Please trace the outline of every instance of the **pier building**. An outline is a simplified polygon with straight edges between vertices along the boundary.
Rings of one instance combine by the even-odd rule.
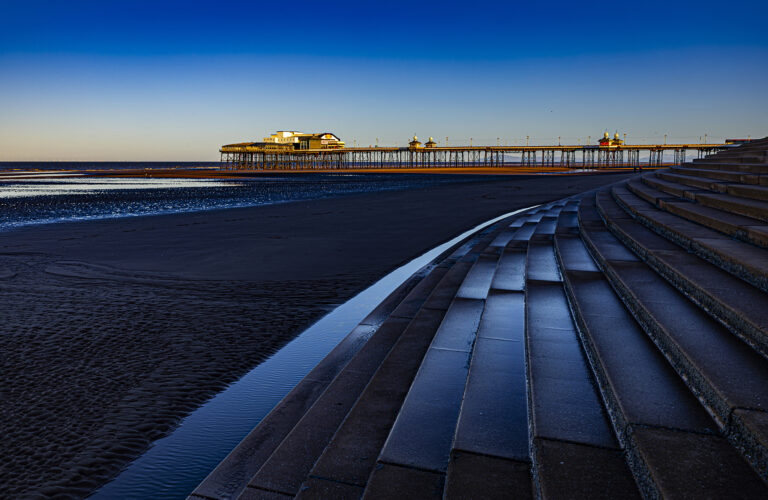
[[[610,138],[609,133],[606,131],[603,136],[598,142],[599,145],[605,147],[615,147],[622,146],[625,142],[619,138],[618,131],[613,138]]]
[[[333,132],[306,133],[295,131],[277,131],[276,133],[266,137],[260,142],[249,142],[233,144],[222,147],[242,149],[255,152],[259,151],[273,153],[281,152],[286,153],[298,150],[317,150],[340,149],[345,147],[345,143],[342,141]]]

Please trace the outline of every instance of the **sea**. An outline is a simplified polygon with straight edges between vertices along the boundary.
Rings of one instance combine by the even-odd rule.
[[[442,184],[488,181],[493,177],[465,175],[353,173],[280,173],[239,177],[235,180],[206,179],[131,178],[96,176],[93,171],[114,170],[116,175],[127,169],[158,169],[179,168],[204,170],[217,167],[217,163],[189,162],[0,162],[0,232],[32,225],[98,219],[141,216],[246,207],[385,191],[421,189]]]

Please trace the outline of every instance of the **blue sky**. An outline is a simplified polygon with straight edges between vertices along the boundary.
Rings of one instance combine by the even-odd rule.
[[[349,143],[403,145],[412,134],[452,143],[521,144],[530,135],[532,145],[595,140],[605,129],[627,133],[628,142],[680,141],[695,141],[706,132],[711,141],[734,136],[768,136],[768,35],[766,2],[654,2],[611,4],[558,3],[410,2],[373,3],[321,2],[119,2],[0,0],[0,160],[212,160],[220,144],[260,138],[278,129],[332,130]]]

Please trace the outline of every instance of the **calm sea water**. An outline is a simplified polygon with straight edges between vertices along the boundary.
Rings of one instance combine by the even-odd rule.
[[[46,171],[30,175],[6,171],[0,173],[0,231],[36,224],[83,220],[199,211],[228,208],[245,207],[383,191],[420,189],[442,184],[490,181],[492,176],[388,174],[290,174],[248,177],[230,181],[210,179],[158,179],[93,177],[86,175],[75,177],[58,177]],[[69,164],[74,168],[82,169],[91,164]],[[41,166],[40,170],[50,170],[50,164],[31,164]],[[160,169],[164,164],[150,164]],[[27,171],[31,168],[28,164],[23,170]]]

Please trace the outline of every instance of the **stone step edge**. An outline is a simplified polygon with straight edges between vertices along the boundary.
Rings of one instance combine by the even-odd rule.
[[[631,426],[627,421],[623,413],[603,367],[600,362],[584,319],[576,303],[569,275],[565,268],[557,242],[555,246],[558,263],[561,269],[566,297],[581,345],[582,349],[585,353],[588,363],[615,434],[624,453],[626,461],[638,487],[644,498],[662,498],[661,489],[653,480],[653,475],[634,441]],[[585,243],[587,249],[606,280],[603,262],[595,257],[593,245]]]
[[[743,183],[744,184],[757,185],[761,184],[760,179],[768,174],[756,174],[744,172],[737,172],[725,170],[715,170],[699,168],[685,167],[671,169],[672,172],[676,172],[693,177],[697,177],[714,180]]]
[[[636,441],[633,429],[638,428],[661,429],[694,434],[698,433],[684,430],[633,424],[627,421],[616,396],[615,390],[597,353],[593,340],[580,309],[577,304],[571,281],[571,274],[563,269],[564,285],[569,304],[580,341],[585,352],[616,435],[624,451],[627,462],[639,488],[645,498],[662,498],[663,487],[658,481],[652,467],[648,465],[641,445]],[[588,234],[590,230],[585,228],[582,233],[582,240],[599,269],[603,279],[613,288],[613,284],[608,277],[606,269],[608,265],[603,256],[592,242]],[[564,269],[564,263],[556,244],[559,265]],[[617,292],[617,300],[626,308],[621,296]],[[665,356],[660,351],[658,355]]]
[[[759,437],[735,414],[740,408],[729,409],[727,415],[721,416],[715,409],[718,405],[709,400],[694,384],[696,380],[704,380],[698,375],[699,369],[687,361],[683,364],[675,359],[671,352],[677,348],[671,347],[676,343],[667,339],[662,327],[646,311],[644,307],[610,265],[604,265],[604,274],[615,291],[637,322],[678,373],[715,421],[720,425],[729,442],[735,447],[763,480],[768,483],[768,469],[761,465],[768,463],[768,450],[765,443],[761,443]],[[634,247],[626,242],[623,233],[617,230],[605,218],[598,205],[596,209],[605,222],[607,228],[623,243],[634,251]],[[594,256],[599,254],[589,238],[584,238],[590,253]],[[679,353],[678,358],[687,358],[684,354]],[[711,392],[717,392],[713,387]]]
[[[626,184],[629,191],[661,210],[684,219],[690,222],[701,225],[726,235],[757,246],[768,248],[768,240],[761,233],[750,229],[751,227],[768,226],[765,222],[745,215],[728,212],[704,204],[696,203],[695,194],[685,190],[685,197],[681,198],[674,190],[680,191],[679,187],[684,188],[685,186],[667,181],[663,181],[642,177],[642,189],[635,183],[631,181]],[[727,221],[722,219],[717,219],[714,214],[706,215],[707,210],[717,213],[721,213],[728,217],[741,218],[740,222]],[[671,202],[678,202],[670,204],[670,200],[660,196],[649,199],[654,193],[643,193],[643,189],[657,190],[660,194],[676,198]],[[706,211],[697,213],[690,208],[696,206]]]
[[[309,386],[319,384],[311,375],[315,372],[331,372],[338,375],[350,362],[366,342],[358,343],[350,340],[358,327],[366,325],[370,318],[383,310],[388,317],[413,289],[433,270],[441,264],[453,266],[465,253],[469,253],[488,233],[513,219],[527,214],[537,207],[504,219],[468,236],[443,252],[408,278],[375,307],[371,313],[345,337],[290,391],[267,414],[203,480],[187,497],[192,500],[218,498],[234,498],[245,490],[250,480],[289,434],[295,425],[320,397],[334,379],[335,375],[323,382],[319,390],[312,391]],[[254,467],[248,467],[248,459],[252,457],[269,434],[273,433],[271,426],[273,419],[285,431],[280,439],[273,443],[270,451],[264,451],[264,459]],[[211,497],[210,490],[220,490],[221,480],[232,476],[239,477],[244,473],[241,484],[234,488],[228,485],[230,491],[224,496]],[[301,400],[305,401],[304,411],[289,420],[279,413],[281,409]],[[374,325],[370,339],[382,324]],[[309,399],[302,395],[306,392],[312,394]]]
[[[768,359],[768,334],[759,327],[733,310],[720,300],[699,286],[686,275],[645,249],[644,247],[617,225],[609,221],[605,221],[605,215],[599,212],[609,230],[626,246],[641,257],[643,261],[670,284],[719,323],[765,358]],[[615,202],[625,210],[628,209],[619,201],[614,198]],[[710,261],[704,259],[703,265],[712,265]],[[646,225],[642,224],[645,229],[653,230]],[[734,275],[734,279],[740,279]]]
[[[768,293],[768,276],[754,273],[740,264],[729,259],[727,255],[705,246],[678,232],[672,231],[661,226],[652,219],[632,209],[612,194],[614,201],[634,219],[657,234],[679,245],[712,264]],[[742,242],[745,246],[750,244]]]
[[[768,334],[736,312],[720,300],[703,289],[685,275],[672,266],[648,252],[638,243],[617,226],[609,224],[609,228],[619,239],[635,253],[641,256],[644,262],[648,265],[668,282],[735,335],[748,344],[765,358],[768,359]],[[708,260],[703,265],[711,265]]]

